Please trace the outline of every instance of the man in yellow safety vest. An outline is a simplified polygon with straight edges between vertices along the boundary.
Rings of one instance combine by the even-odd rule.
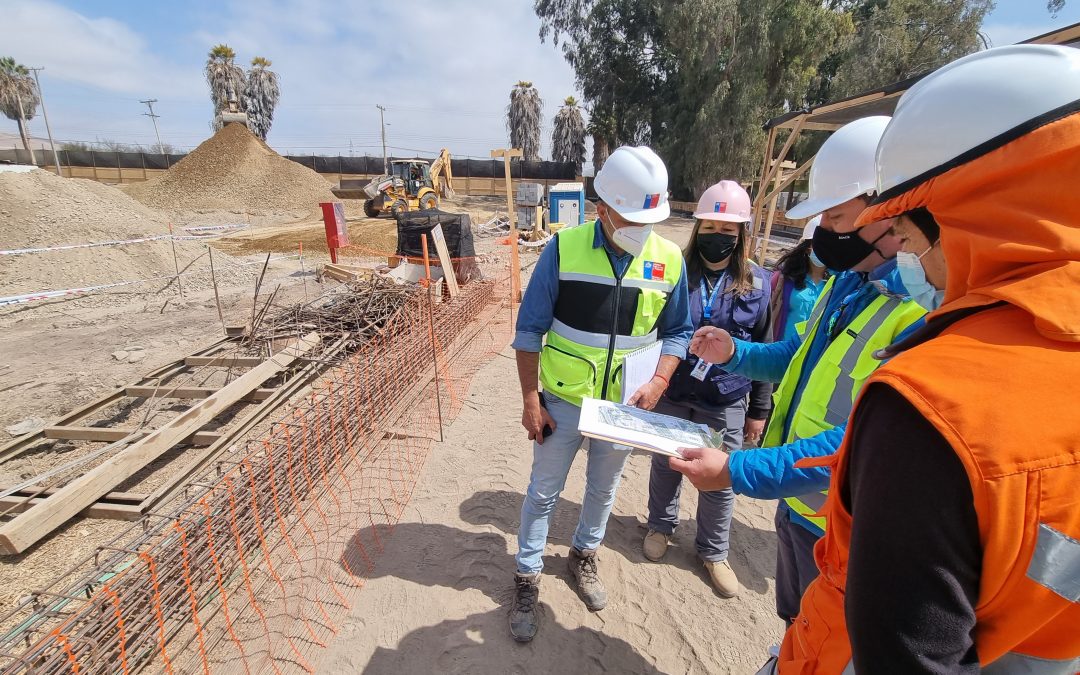
[[[600,200],[597,221],[560,231],[537,262],[521,305],[514,342],[523,401],[522,424],[534,442],[532,472],[522,508],[518,542],[515,601],[510,617],[511,634],[517,641],[528,642],[538,631],[537,603],[542,559],[550,517],[583,439],[577,427],[583,397],[622,402],[622,357],[633,350],[662,340],[662,354],[654,378],[632,394],[628,403],[650,410],[658,401],[685,352],[692,332],[687,287],[680,248],[652,231],[652,224],[668,218],[667,171],[660,157],[646,147],[621,147],[611,154],[593,183]],[[598,574],[596,552],[603,538],[623,467],[631,451],[628,447],[591,438],[587,449],[586,485],[579,521],[567,559],[580,596],[591,611],[604,609],[608,596]]]

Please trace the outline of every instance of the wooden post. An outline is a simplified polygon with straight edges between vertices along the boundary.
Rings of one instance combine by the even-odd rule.
[[[751,251],[755,250],[760,230],[761,222],[760,218],[761,214],[761,196],[764,192],[766,188],[764,180],[769,168],[776,135],[776,128],[772,127],[769,131],[765,149],[761,173],[759,175],[758,192],[752,206],[752,226]]]
[[[512,303],[520,303],[521,299],[520,276],[520,267],[518,251],[518,238],[516,216],[513,201],[511,167],[511,157],[522,157],[522,149],[496,149],[491,151],[491,158],[504,158],[505,187],[510,229],[511,267],[511,295]]]
[[[775,175],[775,179],[776,187],[771,191],[772,196],[770,201],[764,229],[760,244],[758,259],[758,264],[763,266],[767,250],[772,227],[775,216],[777,203],[780,191],[779,188],[783,180],[783,171],[781,168]]]
[[[431,278],[429,253],[427,241],[427,235],[423,235],[421,239],[422,250],[425,272],[425,280],[426,284],[430,284]]]

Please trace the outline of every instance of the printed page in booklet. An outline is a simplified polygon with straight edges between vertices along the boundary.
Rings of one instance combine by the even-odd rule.
[[[650,345],[633,351],[623,357],[623,368],[622,403],[626,404],[630,397],[642,386],[648,382],[654,377],[661,354],[663,341],[658,341]]]
[[[606,440],[666,455],[680,457],[679,447],[722,447],[722,436],[705,426],[677,418],[608,401],[586,398],[582,402],[578,429],[581,434],[588,437]]]

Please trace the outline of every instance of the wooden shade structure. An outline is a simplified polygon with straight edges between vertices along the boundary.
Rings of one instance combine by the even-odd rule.
[[[836,101],[790,112],[766,121],[764,128],[768,134],[758,189],[753,205],[753,242],[758,248],[757,261],[763,265],[769,238],[775,218],[778,196],[806,172],[813,163],[812,157],[796,169],[794,163],[788,161],[787,156],[801,131],[834,131],[853,121],[867,116],[892,115],[902,94],[933,71],[928,71],[907,79]],[[1080,47],[1080,22],[1025,40],[1019,44],[1044,44]],[[778,153],[775,148],[778,132],[783,129],[791,130]],[[795,170],[785,174],[788,167]],[[767,215],[762,219],[763,210]]]

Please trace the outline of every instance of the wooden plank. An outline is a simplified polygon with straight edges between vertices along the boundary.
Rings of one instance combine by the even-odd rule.
[[[139,520],[142,516],[137,504],[132,503],[95,502],[80,512],[81,516],[107,519],[132,521]],[[47,497],[41,496],[28,499],[14,495],[0,499],[0,507],[9,513],[22,513],[27,511],[32,507],[47,501]]]
[[[452,264],[452,260],[447,247],[442,229],[441,224],[437,224],[430,232],[437,252],[451,298],[456,297],[460,292],[460,290]]]
[[[82,440],[102,442],[114,442],[126,438],[138,431],[131,428],[68,426],[53,426],[43,429],[45,437],[51,439],[74,440]],[[220,438],[222,433],[201,431],[193,434],[186,440],[195,446],[204,446],[212,444]],[[148,430],[142,433],[143,438],[150,434],[152,430]]]
[[[310,361],[291,378],[288,383],[277,389],[272,397],[249,412],[215,442],[188,461],[185,466],[171,475],[169,479],[143,500],[140,509],[144,512],[151,510],[158,504],[169,498],[178,486],[214,459],[287,400],[307,393],[313,382],[335,355],[343,349],[347,340],[347,334],[343,334],[338,340],[323,351],[318,361]]]
[[[74,410],[53,422],[56,426],[69,424],[80,420],[109,405],[114,403],[124,396],[123,389],[117,389]],[[42,431],[16,438],[0,447],[0,464],[20,455],[39,441],[45,438]],[[141,379],[140,383],[168,377],[183,370],[186,366],[182,360],[177,360],[152,371]],[[193,356],[201,355],[219,347],[228,341],[223,339],[195,352]]]
[[[65,486],[57,492],[0,527],[0,552],[14,554],[22,552],[129,478],[230,407],[237,401],[316,346],[320,340],[318,333],[310,333],[297,344],[270,358],[153,432],[107,459],[101,464]]]
[[[254,367],[258,366],[266,360],[259,357],[242,357],[222,355],[220,356],[190,356],[185,358],[185,364],[189,366],[208,366],[231,367]]]
[[[161,386],[129,386],[125,388],[125,395],[132,397],[145,397],[177,399],[204,399],[220,389],[213,387],[171,387],[166,384]],[[242,398],[241,400],[259,402],[267,399],[274,394],[275,388],[260,388]]]

